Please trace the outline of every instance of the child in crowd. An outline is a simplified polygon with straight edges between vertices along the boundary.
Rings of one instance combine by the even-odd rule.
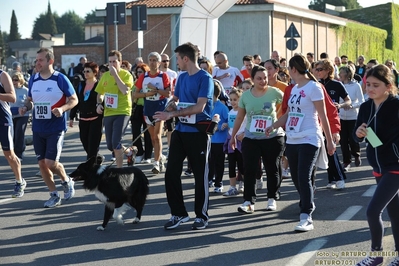
[[[244,92],[250,89],[251,87],[252,89],[253,83],[251,79],[246,79],[238,86],[238,90],[239,89],[243,90],[241,91]]]
[[[238,112],[238,103],[240,98],[242,94],[242,90],[238,89],[232,89],[230,93],[230,100],[232,107],[228,114],[228,119],[229,133],[226,141],[224,146],[224,150],[228,155],[229,174],[230,182],[230,189],[222,195],[227,197],[239,195],[240,191],[243,192],[244,187],[243,184],[243,176],[236,174],[236,165],[240,173],[244,173],[243,166],[243,161],[241,151],[241,142],[244,136],[244,132],[246,123],[246,117],[237,133],[236,142],[236,147],[234,151],[229,144],[231,138],[231,134],[234,126],[234,122]],[[236,185],[237,179],[239,182],[239,190],[237,190]]]
[[[208,178],[210,187],[213,185],[213,177],[215,177],[214,182],[214,193],[221,193],[223,190],[222,177],[223,179],[224,167],[225,155],[223,149],[224,144],[227,138],[228,132],[228,109],[218,98],[221,92],[221,86],[216,82],[214,82],[213,108],[211,117],[212,117],[218,114],[220,119],[216,133],[212,136],[211,141],[211,147],[209,159],[209,171]]]

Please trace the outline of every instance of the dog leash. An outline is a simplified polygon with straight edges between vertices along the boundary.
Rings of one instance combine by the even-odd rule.
[[[151,124],[147,124],[147,127],[143,130],[140,133],[132,142],[130,146],[123,148],[122,155],[121,154],[122,160],[125,153],[125,151],[130,148],[133,147],[134,147],[134,143],[141,138],[141,137],[149,128],[149,126],[154,126],[155,123],[161,121],[160,119],[157,119],[153,121],[152,120]],[[175,110],[177,109],[175,101],[172,98],[166,105],[163,111],[162,112],[173,110]],[[116,161],[116,160],[109,164],[109,167],[113,165]],[[134,152],[133,149],[132,152]],[[121,145],[123,146],[122,143]]]

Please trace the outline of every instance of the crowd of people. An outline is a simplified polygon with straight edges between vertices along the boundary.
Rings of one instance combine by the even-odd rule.
[[[330,60],[328,54],[322,53],[316,62],[314,53],[296,54],[290,59],[281,58],[278,51],[273,51],[270,58],[263,62],[259,55],[244,55],[242,68],[230,66],[227,54],[221,50],[214,53],[215,66],[205,58],[199,58],[199,48],[191,43],[185,43],[174,49],[179,72],[171,71],[169,55],[152,52],[147,56],[147,65],[141,57],[135,60],[134,65],[123,59],[119,51],[109,51],[107,64],[99,65],[82,57],[79,64],[67,73],[54,66],[54,54],[48,49],[42,48],[37,53],[35,67],[26,89],[24,76],[16,71],[12,76],[0,70],[0,138],[3,152],[15,176],[14,197],[22,197],[27,184],[21,173],[21,163],[24,157],[25,146],[24,135],[30,116],[32,116],[33,145],[42,177],[50,192],[50,198],[43,206],[50,209],[61,204],[61,197],[55,185],[54,174],[60,177],[65,201],[70,199],[75,195],[74,182],[68,175],[59,160],[62,153],[62,144],[67,127],[73,127],[75,119],[79,120],[79,135],[87,159],[99,156],[102,131],[105,127],[106,146],[115,159],[115,167],[123,167],[125,156],[127,166],[144,163],[153,165],[152,174],[165,173],[166,196],[172,216],[163,227],[168,230],[191,220],[184,203],[181,178],[184,160],[189,161],[189,169],[195,179],[194,229],[205,229],[209,223],[209,190],[229,198],[243,194],[243,203],[237,208],[240,213],[249,214],[254,212],[258,189],[263,187],[263,169],[266,173],[267,211],[276,211],[283,178],[291,178],[298,192],[300,215],[294,230],[305,232],[315,229],[312,214],[316,207],[314,197],[316,168],[327,169],[326,189],[345,190],[345,181],[354,161],[355,168],[362,164],[359,143],[366,139],[367,145],[366,154],[377,183],[377,188],[366,212],[371,234],[371,251],[382,251],[383,226],[380,213],[387,209],[397,250],[399,245],[399,152],[399,100],[397,96],[398,73],[391,59],[380,65],[376,59],[370,59],[367,64],[364,56],[359,56],[356,64],[343,55]],[[383,257],[367,257],[357,265],[381,265]],[[229,188],[224,192],[223,179],[226,155],[228,159]],[[125,146],[122,142],[130,120],[132,131],[132,142]],[[162,132],[167,130],[168,156],[162,154]],[[342,164],[335,147],[338,143],[342,148]],[[81,72],[81,79],[70,79],[69,74]],[[389,265],[399,265],[397,256]]]

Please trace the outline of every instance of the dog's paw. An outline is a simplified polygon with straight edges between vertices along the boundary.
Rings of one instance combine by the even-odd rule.
[[[97,229],[97,231],[103,231],[106,229],[102,226],[98,226]]]
[[[140,221],[140,219],[136,217],[134,218],[132,223],[134,224],[138,224]]]

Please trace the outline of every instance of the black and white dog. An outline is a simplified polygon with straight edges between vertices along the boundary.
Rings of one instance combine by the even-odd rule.
[[[103,222],[101,226],[97,227],[97,230],[104,231],[112,215],[118,224],[123,224],[123,214],[132,207],[136,210],[137,214],[132,223],[139,223],[149,190],[148,184],[148,180],[144,173],[137,167],[130,167],[118,168],[100,165],[103,159],[104,158],[94,157],[85,162],[80,164],[70,175],[74,180],[83,180],[83,186],[86,190],[93,191],[98,199],[105,204],[105,210]]]

